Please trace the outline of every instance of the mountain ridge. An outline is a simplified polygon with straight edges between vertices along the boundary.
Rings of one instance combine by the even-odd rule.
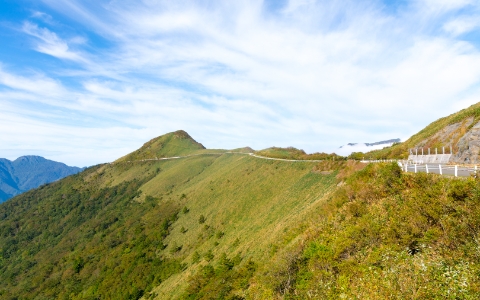
[[[314,155],[325,157],[322,161],[295,161],[266,159],[225,150],[207,150],[187,134],[173,132],[151,140],[135,151],[112,163],[94,166],[80,173],[27,192],[0,205],[0,297],[7,299],[29,298],[74,299],[388,299],[405,299],[414,296],[423,299],[478,299],[480,295],[478,248],[477,236],[480,225],[480,182],[478,178],[457,178],[422,173],[402,172],[397,163],[363,163],[320,153]],[[302,149],[272,147],[261,151],[272,157],[309,158]],[[178,159],[151,159],[164,156]],[[219,155],[195,155],[212,152]],[[395,145],[382,151],[399,147]]]
[[[8,199],[21,193],[37,187],[43,184],[51,182],[82,171],[84,168],[66,166],[66,164],[46,159],[40,156],[30,155],[19,157],[13,161],[3,158],[0,159],[0,191],[2,192],[0,195],[0,202],[6,201]]]

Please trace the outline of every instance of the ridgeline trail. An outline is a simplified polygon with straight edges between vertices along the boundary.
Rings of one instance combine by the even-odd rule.
[[[169,160],[187,158],[195,156],[208,155],[215,155],[220,156],[226,154],[236,154],[247,155],[258,158],[263,159],[280,161],[293,162],[321,162],[325,160],[300,160],[290,159],[274,158],[262,156],[257,155],[253,153],[235,152],[224,152],[220,153],[200,153],[183,156],[179,156],[167,157],[160,158],[154,157],[156,158],[144,159],[131,161],[117,162],[113,162],[109,164],[124,163],[132,163],[137,162],[154,161]]]

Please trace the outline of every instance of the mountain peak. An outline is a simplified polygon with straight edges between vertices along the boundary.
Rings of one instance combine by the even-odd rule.
[[[32,155],[25,155],[27,156],[23,156],[19,157],[13,161],[11,162],[16,163],[35,163],[48,161],[44,157]]]
[[[70,175],[75,174],[83,170],[82,168],[68,166],[63,163],[46,159],[40,156],[30,155],[19,157],[13,161],[6,159],[0,159],[0,203],[18,194],[39,186],[46,183],[52,182]]]
[[[194,140],[186,131],[182,130],[178,130],[169,134],[173,134],[173,135],[178,138],[189,139],[194,141]]]
[[[119,159],[119,161],[129,161],[145,159],[168,157],[174,156],[187,155],[197,150],[206,149],[203,145],[194,140],[186,131],[182,130],[168,133],[150,140],[137,150]]]

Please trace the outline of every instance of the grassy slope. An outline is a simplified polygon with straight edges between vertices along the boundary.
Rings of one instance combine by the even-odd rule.
[[[480,227],[480,182],[473,179],[456,179],[424,174],[402,174],[397,165],[375,164],[355,173],[362,166],[351,162],[298,163],[264,160],[246,155],[221,153],[217,155],[203,155],[173,160],[128,163],[124,161],[92,168],[84,172],[17,197],[0,206],[0,295],[6,299],[17,297],[39,298],[92,299],[99,296],[115,299],[137,299],[143,294],[145,298],[168,299],[305,299],[312,298],[387,299],[426,298],[476,299],[480,296],[478,238]],[[191,144],[191,154],[199,150],[195,143],[186,137],[180,144]],[[176,144],[169,148],[182,148]]]
[[[185,192],[186,198],[184,202],[190,210],[187,218],[181,218],[175,225],[173,232],[168,241],[172,245],[182,245],[182,249],[176,256],[186,256],[188,262],[195,250],[202,256],[210,250],[216,258],[226,252],[230,258],[238,253],[245,259],[251,258],[258,263],[267,259],[287,229],[297,224],[308,212],[311,207],[319,202],[335,181],[334,174],[326,175],[311,172],[313,165],[309,163],[291,163],[267,161],[247,156],[230,155],[221,156],[199,176],[190,181],[183,189],[177,191],[177,195]],[[188,273],[197,269],[198,265],[194,264],[191,269],[163,283],[157,291],[162,297],[168,298],[181,295],[180,291],[186,287]],[[156,184],[154,180],[145,186],[145,190],[154,190]],[[204,215],[206,220],[205,224],[199,224],[200,215]],[[208,236],[219,233],[224,234],[220,239]],[[179,231],[182,227],[188,230],[184,235]],[[207,263],[203,259],[199,265]]]
[[[295,163],[268,161],[240,154],[204,155],[174,160],[127,163],[128,160],[146,158],[153,153],[160,156],[183,155],[198,152],[199,146],[188,138],[174,139],[173,133],[158,139],[166,153],[152,149],[150,144],[114,164],[94,167],[80,174],[16,197],[0,207],[0,270],[0,294],[8,299],[9,295],[22,295],[30,297],[41,295],[57,298],[90,298],[100,295],[111,298],[134,298],[162,281],[155,291],[161,298],[184,297],[188,279],[205,265],[217,266],[224,252],[229,258],[238,256],[238,269],[252,259],[261,270],[264,261],[291,242],[293,238],[284,238],[290,228],[294,228],[311,207],[318,204],[335,183],[335,173],[322,174],[313,170],[314,163]],[[249,286],[243,284],[231,293],[243,293]],[[194,254],[202,257],[195,262],[191,261]],[[199,224],[200,215],[205,216],[206,222]],[[204,258],[209,252],[214,258]],[[188,212],[180,212],[186,205]]]
[[[431,123],[421,131],[414,135],[406,141],[388,148],[373,151],[366,153],[365,157],[374,159],[395,158],[404,158],[408,157],[408,149],[413,148],[422,142],[427,140],[435,134],[447,126],[452,124],[464,122],[469,118],[473,118],[473,122],[468,126],[464,128],[460,128],[464,133],[480,121],[480,102],[467,108]],[[440,147],[445,146],[439,141],[430,140],[424,147]],[[457,141],[462,136],[458,135]]]

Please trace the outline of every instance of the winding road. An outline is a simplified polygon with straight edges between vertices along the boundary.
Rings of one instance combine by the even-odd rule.
[[[477,167],[475,166],[452,165],[442,164],[405,164],[405,162],[397,161],[404,172],[419,173],[419,172],[436,174],[449,176],[462,177],[469,177],[477,173]],[[317,163],[325,160],[302,160],[288,159],[274,158],[257,155],[253,153],[237,152],[227,151],[229,152],[213,153],[200,153],[183,156],[179,156],[159,158],[146,159],[131,161],[124,161],[127,163],[139,162],[154,161],[170,160],[186,158],[205,155],[215,155],[220,156],[226,154],[235,154],[248,155],[256,158],[270,160],[290,162],[310,162]],[[364,163],[393,162],[397,160],[390,160],[388,161],[361,161]],[[121,163],[119,162],[114,162],[110,164]]]

